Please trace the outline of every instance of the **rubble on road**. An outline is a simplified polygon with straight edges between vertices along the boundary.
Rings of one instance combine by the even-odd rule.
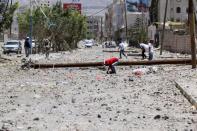
[[[36,70],[31,68],[28,70],[18,70],[18,65],[21,65],[21,61],[22,57],[15,57],[16,62],[14,66],[8,62],[6,66],[0,66],[0,126],[0,130],[25,130],[87,130],[136,130],[197,130],[196,126],[197,122],[197,113],[191,108],[192,106],[176,87],[174,81],[180,81],[184,84],[190,83],[184,79],[192,80],[194,86],[196,82],[196,70],[191,70],[191,65],[164,65],[144,66],[144,65],[117,67],[117,74],[106,74],[104,68],[91,67],[85,68],[60,68],[42,69]],[[31,60],[47,64],[65,62],[63,63],[82,62],[99,62],[112,56],[118,57],[119,53],[103,53],[101,47],[94,47],[91,49],[83,49],[77,50],[72,53],[68,52],[62,53],[52,53],[49,60],[45,59],[43,54],[36,54],[31,56]],[[137,78],[133,70],[143,71],[143,75]],[[127,59],[131,61],[136,58],[131,56]],[[162,59],[156,53],[155,59]],[[169,55],[168,51],[165,55]],[[176,58],[176,54],[173,56]]]

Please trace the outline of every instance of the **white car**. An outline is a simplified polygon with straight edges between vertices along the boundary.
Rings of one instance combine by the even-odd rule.
[[[86,40],[83,42],[85,42],[84,46],[85,44],[85,48],[91,48],[94,44],[92,40]]]
[[[5,54],[8,53],[6,54],[13,53],[21,54],[22,50],[21,42],[18,40],[12,40],[8,41],[2,46],[3,50],[3,54]]]
[[[105,48],[116,48],[116,42],[114,41],[105,41],[104,43],[103,41],[102,47]]]

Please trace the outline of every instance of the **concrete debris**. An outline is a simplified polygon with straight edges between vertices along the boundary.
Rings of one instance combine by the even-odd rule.
[[[193,89],[191,93],[195,93],[195,87],[197,80],[197,70],[191,70],[191,66],[186,63],[179,65],[132,65],[132,63],[128,66],[116,66],[117,74],[106,74],[105,68],[101,67],[75,68],[56,68],[40,69],[36,70],[32,68],[23,70],[17,70],[21,64],[21,58],[11,54],[8,58],[14,59],[16,63],[0,63],[0,126],[0,131],[28,131],[41,131],[50,130],[54,131],[75,130],[93,131],[100,130],[108,131],[109,130],[140,130],[144,131],[149,130],[183,130],[183,129],[196,131],[197,114],[196,110],[192,109],[192,104],[189,103],[176,87],[174,81],[176,81],[188,90]],[[94,47],[90,49],[82,49],[71,52],[59,53],[51,53],[51,57],[48,61],[43,54],[38,54],[32,55],[27,61],[31,58],[32,62],[44,64],[67,63],[79,63],[102,62],[106,59],[113,56],[119,57],[119,53],[103,53],[101,47]],[[134,62],[137,61],[132,55],[126,59],[121,59],[122,63],[126,61]],[[177,59],[176,54],[171,53],[163,51],[164,55],[172,56]],[[159,54],[156,50],[154,59],[162,61]]]

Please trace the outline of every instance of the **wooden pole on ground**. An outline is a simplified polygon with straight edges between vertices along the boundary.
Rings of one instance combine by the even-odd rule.
[[[161,44],[160,51],[160,55],[162,55],[163,47],[164,36],[165,26],[166,20],[167,10],[168,4],[168,0],[166,0],[165,10],[163,24],[163,28],[162,33]]]
[[[117,66],[124,66],[141,65],[154,65],[171,64],[191,64],[191,59],[170,59],[168,60],[160,60],[144,61],[120,61]],[[51,64],[33,64],[32,63],[31,68],[39,69],[40,68],[57,68],[74,67],[95,67],[102,66],[105,64],[102,62],[88,62],[84,63],[67,63]]]
[[[117,50],[103,50],[103,52],[113,53],[117,52],[121,52]],[[129,53],[135,52],[136,53],[138,51],[132,50],[126,50],[124,51],[128,53],[131,52]]]
[[[190,30],[191,44],[191,51],[192,55],[191,53],[192,61],[192,68],[196,68],[196,50],[195,35],[195,26],[194,11],[194,5],[193,0],[189,0],[188,3],[189,1],[188,5],[189,3],[189,15],[188,13],[189,17],[189,24]]]

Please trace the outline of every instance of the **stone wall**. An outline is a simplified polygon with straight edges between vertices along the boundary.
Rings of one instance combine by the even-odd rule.
[[[173,33],[173,31],[165,31],[165,33],[163,45],[163,49],[169,51],[179,53],[191,53],[191,47],[190,36],[188,35],[178,35]]]

